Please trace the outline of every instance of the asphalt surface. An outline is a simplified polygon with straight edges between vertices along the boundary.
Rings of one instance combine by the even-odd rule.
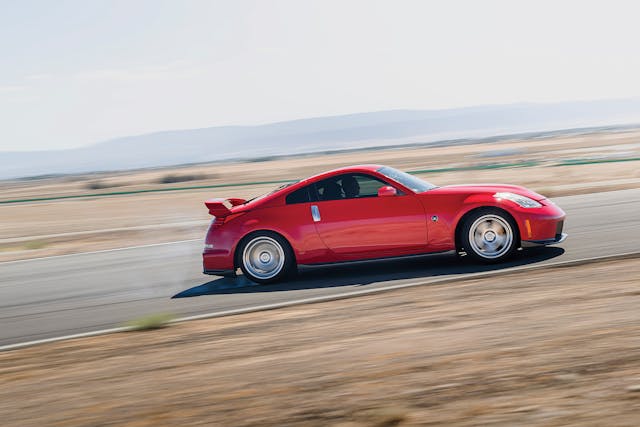
[[[511,262],[497,266],[483,266],[460,261],[455,255],[446,254],[422,256],[406,259],[365,262],[332,266],[304,268],[296,279],[283,284],[256,286],[241,277],[235,280],[202,275],[201,270],[201,256],[202,242],[184,242],[154,246],[12,262],[0,263],[0,346],[115,327],[149,314],[168,313],[178,316],[196,315],[348,292],[428,279],[523,265],[539,264],[640,251],[640,189],[557,198],[553,199],[568,213],[565,230],[570,236],[561,246],[523,251]]]

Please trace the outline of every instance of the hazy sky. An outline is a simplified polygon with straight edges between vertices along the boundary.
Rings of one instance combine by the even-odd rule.
[[[32,150],[80,146],[115,137],[163,130],[235,124],[253,124],[315,116],[390,109],[430,109],[485,104],[632,97],[640,97],[640,3],[635,1],[397,1],[301,1],[188,1],[184,0],[64,1],[0,0],[0,150]]]

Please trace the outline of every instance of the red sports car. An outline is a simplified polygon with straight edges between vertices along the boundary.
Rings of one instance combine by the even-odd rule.
[[[483,262],[493,263],[507,260],[520,246],[547,245],[563,242],[567,235],[562,232],[565,213],[546,197],[519,186],[505,185],[460,185],[439,187],[391,167],[378,165],[360,165],[338,169],[285,185],[268,194],[246,201],[242,199],[212,199],[205,202],[213,219],[206,236],[203,260],[205,274],[234,276],[238,266],[250,280],[260,283],[272,283],[295,271],[298,264],[322,264],[449,251],[455,250]]]

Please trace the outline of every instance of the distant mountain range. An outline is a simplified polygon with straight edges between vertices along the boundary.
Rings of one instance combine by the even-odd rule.
[[[419,143],[428,143],[445,140],[472,138],[583,127],[640,123],[640,99],[625,99],[544,104],[517,104],[434,110],[394,110],[305,119],[254,126],[226,126],[197,129],[168,131],[118,138],[75,149],[27,152],[0,152],[0,179],[52,174],[63,174],[133,169],[238,159],[249,159],[279,155],[295,154]]]

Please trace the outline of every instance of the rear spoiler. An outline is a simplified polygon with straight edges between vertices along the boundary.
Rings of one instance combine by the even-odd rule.
[[[209,213],[217,218],[224,218],[232,213],[230,208],[243,204],[246,202],[244,199],[236,198],[222,199],[224,198],[214,198],[205,201],[205,205],[208,207]],[[231,205],[228,208],[227,204]]]

